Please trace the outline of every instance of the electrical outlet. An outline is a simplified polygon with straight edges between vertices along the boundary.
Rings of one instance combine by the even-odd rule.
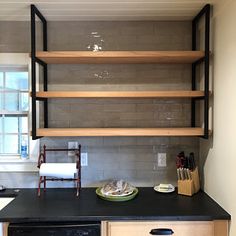
[[[74,141],[70,141],[69,143],[68,141],[68,149],[74,149],[78,148],[78,142]],[[75,154],[75,152],[73,151],[68,151],[68,156],[74,156]]]
[[[85,153],[81,153],[81,166],[88,166],[88,154],[86,151]]]
[[[158,159],[157,157],[158,167],[166,167],[167,165],[166,161],[167,157],[166,158],[166,153],[158,153],[158,157],[157,155]]]

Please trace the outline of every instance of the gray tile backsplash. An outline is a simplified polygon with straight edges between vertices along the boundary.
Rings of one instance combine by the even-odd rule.
[[[49,147],[67,147],[67,141],[78,141],[82,146],[82,152],[88,152],[88,166],[82,168],[82,186],[98,186],[107,179],[114,178],[122,178],[138,186],[150,186],[162,182],[176,183],[175,157],[183,149],[187,154],[192,151],[198,156],[198,138],[173,137],[77,137],[68,137],[66,138],[41,138],[41,146],[45,144]],[[49,127],[163,127],[168,126],[173,127],[190,126],[190,100],[186,99],[49,99]],[[97,44],[105,50],[191,50],[191,22],[159,22],[151,21],[149,22],[49,22],[49,50],[86,50],[89,45]],[[127,65],[123,64],[111,65],[49,65],[49,90],[155,90],[186,90],[191,88],[191,65],[156,65],[152,64],[138,65],[133,64]],[[30,52],[29,24],[25,22],[0,22],[0,52]],[[0,183],[13,187],[37,187],[37,173],[0,173]],[[167,168],[157,167],[157,156],[159,152],[167,152]],[[49,159],[53,161],[62,161],[71,162],[71,158],[54,153]],[[48,186],[74,186],[67,183],[53,183]],[[101,37],[92,37],[94,32]],[[41,126],[43,125],[41,115]]]
[[[139,186],[152,186],[160,182],[169,182],[176,184],[175,156],[182,150],[185,150],[187,154],[192,151],[198,156],[198,138],[180,138],[173,137],[169,138],[161,137],[155,137],[151,138],[147,137],[115,137],[83,138],[70,137],[66,138],[42,138],[41,145],[45,144],[49,147],[66,147],[68,141],[78,141],[82,146],[82,152],[88,152],[88,167],[82,167],[82,177],[83,186],[95,186],[99,183],[101,184],[104,180],[112,178],[120,178],[125,179]],[[167,152],[167,168],[162,168],[157,166],[157,154],[160,152]],[[50,158],[51,161],[68,161],[68,157],[54,154]]]

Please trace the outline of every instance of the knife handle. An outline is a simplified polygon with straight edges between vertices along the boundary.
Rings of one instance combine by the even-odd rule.
[[[189,155],[190,161],[191,161],[191,165],[190,169],[193,170],[194,170],[196,166],[194,154],[192,151]]]
[[[177,172],[177,179],[180,180],[181,180],[180,171],[178,167]]]
[[[164,228],[158,228],[156,229],[152,229],[150,232],[151,235],[170,235],[174,234],[174,233],[172,229]]]

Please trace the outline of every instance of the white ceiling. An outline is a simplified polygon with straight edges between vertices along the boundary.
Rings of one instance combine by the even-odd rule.
[[[35,1],[25,0],[0,0],[0,21],[19,21],[30,20],[30,4],[35,4],[48,21],[66,21],[89,20],[164,20],[191,20],[206,3],[213,3],[218,0],[210,0],[206,1],[202,0],[131,0],[67,0],[69,1],[61,0],[39,0]]]

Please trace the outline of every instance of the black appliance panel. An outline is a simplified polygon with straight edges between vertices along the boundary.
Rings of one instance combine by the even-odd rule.
[[[8,228],[8,236],[100,236],[101,226],[100,228],[100,223],[90,224],[46,224],[40,223],[42,224],[10,224]]]

